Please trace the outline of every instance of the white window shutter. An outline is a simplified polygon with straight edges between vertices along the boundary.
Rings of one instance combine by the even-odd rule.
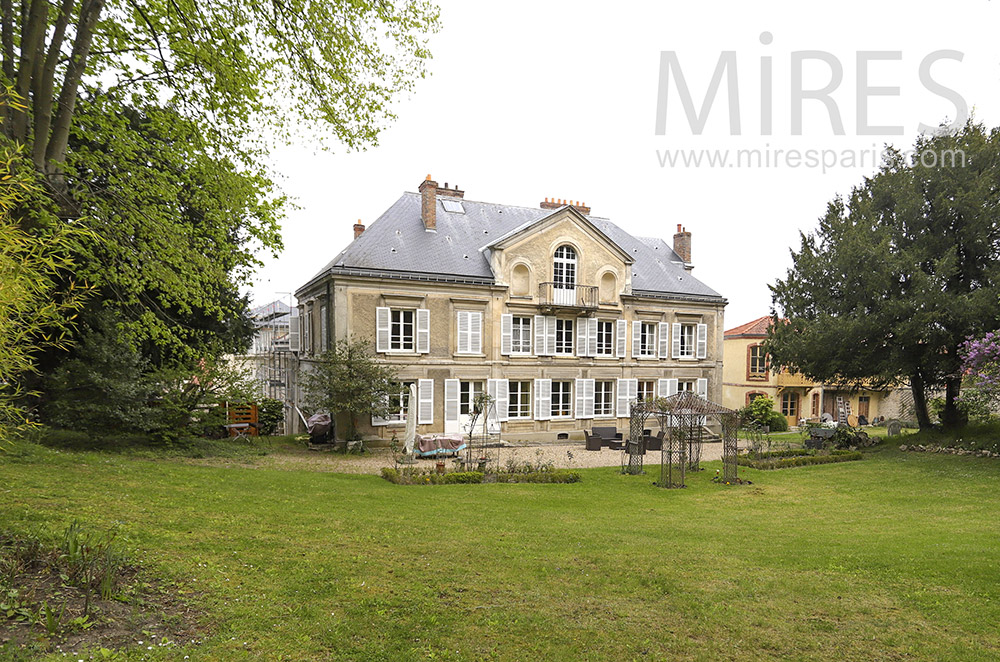
[[[508,420],[509,406],[509,381],[506,379],[497,379],[497,383],[495,399],[495,408],[498,420],[504,422]]]
[[[696,394],[706,399],[707,399],[708,395],[708,380],[705,378],[700,378],[696,380]]]
[[[659,398],[664,398],[668,397],[668,385],[669,379],[662,378],[657,380],[657,394]]]
[[[553,316],[546,316],[545,319],[546,332],[545,337],[545,346],[547,355],[555,355],[556,351],[556,318]]]
[[[662,359],[669,358],[669,323],[663,322],[658,323],[658,356]]]
[[[582,379],[585,393],[584,398],[584,408],[582,417],[578,413],[578,418],[594,418],[595,414],[595,379]]]
[[[598,318],[590,318],[587,320],[588,336],[588,340],[589,356],[596,356],[597,354]]]
[[[458,311],[456,325],[457,335],[456,352],[462,354],[466,354],[470,352],[470,326],[469,313],[466,311]]]
[[[456,422],[459,420],[459,411],[460,413],[459,401],[460,383],[458,379],[446,379],[444,383],[444,416],[445,423]]]
[[[633,399],[635,399],[637,390],[637,379],[617,379],[617,409],[616,414],[618,418],[626,418],[630,416],[630,406]]]
[[[672,332],[671,339],[672,343],[671,354],[671,358],[680,358],[681,344],[681,323],[674,323],[672,326]]]
[[[707,355],[707,324],[697,324],[696,357],[698,359],[704,359]]]
[[[626,354],[627,320],[617,320],[616,325],[616,354],[618,358],[624,358]]]
[[[551,379],[543,379],[539,378],[534,380],[535,398],[535,420],[549,420],[551,417]]]
[[[469,351],[474,354],[482,354],[482,312],[474,312],[469,313],[470,327],[470,336]]]
[[[433,424],[433,394],[434,380],[430,379],[420,379],[418,382],[418,399],[419,403],[418,410],[418,424]]]
[[[533,320],[534,326],[534,350],[535,355],[540,356],[546,355],[546,317],[541,315],[535,315]]]
[[[585,379],[575,379],[575,416],[577,419],[588,418],[585,414],[585,397],[586,391],[584,385]]]
[[[588,327],[588,319],[580,316],[576,321],[576,352],[577,356],[584,357],[590,356],[587,331]]]
[[[376,352],[388,352],[390,344],[390,316],[391,318],[390,308],[386,307],[376,307]]]
[[[300,320],[299,316],[289,317],[289,331],[288,335],[289,351],[294,352],[300,352]]]
[[[501,355],[510,355],[512,352],[512,314],[503,314],[501,317]]]
[[[416,309],[416,345],[418,353],[430,353],[430,313],[429,309]]]
[[[678,393],[678,379],[667,379],[667,397],[674,395]]]
[[[633,358],[641,356],[640,355],[642,322],[638,320],[632,321],[632,351],[631,355]]]

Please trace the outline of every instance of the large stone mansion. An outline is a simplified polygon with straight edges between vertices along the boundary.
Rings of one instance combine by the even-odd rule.
[[[295,293],[300,305],[300,369],[308,371],[310,361],[337,339],[371,337],[379,358],[398,367],[401,385],[397,412],[386,420],[364,421],[359,430],[366,438],[388,438],[405,424],[409,384],[417,384],[419,433],[462,431],[476,393],[487,392],[495,399],[494,422],[506,439],[580,438],[582,430],[597,424],[627,428],[631,401],[688,390],[722,401],[723,310],[727,300],[692,276],[691,235],[678,224],[672,247],[660,238],[636,237],[577,202],[547,199],[535,208],[465,200],[464,191],[439,185],[428,176],[416,193],[405,193],[367,228],[357,223],[354,241]]]

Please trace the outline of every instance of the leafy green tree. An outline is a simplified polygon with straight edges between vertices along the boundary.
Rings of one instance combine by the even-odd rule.
[[[962,381],[960,346],[966,338],[997,328],[1000,318],[1000,222],[1000,133],[971,121],[955,135],[922,136],[916,141],[913,159],[892,151],[876,174],[854,188],[848,198],[831,201],[817,231],[803,235],[788,275],[771,286],[775,319],[766,348],[776,362],[817,380],[857,387],[883,387],[908,382],[913,391],[915,412],[921,429],[931,426],[926,393],[929,388],[944,387],[945,395],[942,423],[950,428],[963,424],[963,416],[956,404]]]
[[[304,125],[326,133],[354,149],[374,142],[380,128],[393,116],[389,102],[425,74],[427,34],[438,29],[438,8],[425,0],[361,2],[302,0],[262,1],[127,0],[4,0],[0,17],[0,44],[3,76],[28,103],[25,109],[8,108],[7,136],[26,145],[37,168],[48,175],[59,193],[67,190],[61,167],[66,161],[78,103],[85,89],[125,93],[134,105],[160,100],[176,108],[185,118],[197,122],[210,145],[236,147],[264,126],[284,136]]]
[[[769,397],[765,395],[755,398],[739,412],[740,420],[744,422],[751,422],[763,426],[768,426],[769,430],[773,432],[785,431],[788,427],[787,420],[782,414],[774,409],[774,401]]]
[[[303,390],[310,407],[316,411],[330,412],[335,419],[346,418],[351,426],[346,435],[353,437],[356,433],[359,416],[387,417],[393,409],[399,409],[390,405],[393,397],[398,397],[399,385],[395,369],[377,361],[371,342],[366,340],[338,340],[333,348],[324,352],[301,377]]]
[[[44,233],[28,234],[21,229],[11,212],[37,191],[35,175],[18,147],[8,144],[0,152],[0,339],[0,430],[0,448],[9,440],[12,434],[34,423],[20,404],[28,393],[24,378],[36,371],[37,353],[46,348],[64,348],[76,314],[88,293],[87,288],[70,281],[75,265],[73,256],[76,242],[84,232],[71,226],[52,229]]]

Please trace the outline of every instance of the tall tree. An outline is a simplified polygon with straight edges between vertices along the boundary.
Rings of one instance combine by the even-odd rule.
[[[960,345],[969,337],[997,328],[1000,316],[1000,133],[971,121],[957,134],[917,138],[912,159],[893,151],[876,174],[853,189],[849,198],[831,201],[817,231],[802,235],[800,249],[792,252],[793,265],[785,277],[771,286],[775,319],[767,346],[775,361],[816,379],[858,386],[908,382],[912,389],[917,419],[922,429],[931,425],[926,394],[929,388],[945,388],[944,425],[954,428],[964,422],[956,402],[962,382]]]
[[[246,150],[262,126],[283,134],[304,124],[328,133],[352,149],[374,142],[381,127],[393,116],[389,102],[425,74],[426,34],[438,28],[438,9],[426,0],[327,1],[313,0],[236,0],[232,2],[179,0],[0,0],[0,45],[3,77],[28,104],[24,109],[7,108],[6,133],[14,141],[27,145],[36,167],[47,174],[58,193],[67,194],[63,171],[80,94],[87,89],[102,89],[175,104],[179,113],[213,136],[208,144]]]

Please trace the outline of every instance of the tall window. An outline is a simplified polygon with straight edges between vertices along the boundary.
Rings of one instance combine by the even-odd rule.
[[[613,356],[614,352],[614,321],[609,321],[599,320],[597,324],[597,345],[596,354],[599,356]]]
[[[551,385],[551,417],[570,417],[572,414],[572,382],[568,381],[553,381]]]
[[[415,314],[415,310],[406,310],[394,309],[391,311],[390,334],[390,349],[401,351],[413,351],[415,346],[414,320]]]
[[[512,341],[511,352],[517,354],[529,354],[531,351],[531,327],[532,319],[529,317],[515,317],[512,318]]]
[[[567,319],[556,319],[556,343],[555,354],[573,354],[573,328],[574,324],[573,320]]]
[[[475,404],[475,399],[483,394],[484,390],[482,381],[460,381],[459,399],[460,415],[471,415]]]
[[[322,352],[326,351],[328,344],[327,308],[326,305],[320,305],[320,344],[319,351]]]
[[[528,381],[510,381],[508,386],[509,390],[509,395],[508,418],[530,418],[531,414],[531,383]]]
[[[657,340],[656,336],[657,324],[650,322],[641,322],[639,338],[639,356],[656,356],[657,352]]]
[[[595,381],[595,392],[594,411],[595,417],[608,417],[613,416],[614,410],[613,381]]]
[[[782,394],[781,401],[781,412],[785,417],[798,418],[798,394],[791,392],[786,392]]]
[[[637,399],[640,401],[646,401],[654,399],[656,396],[655,389],[656,381],[646,381],[640,380],[637,384]]]
[[[820,414],[819,410],[820,408],[820,393],[812,393],[812,409],[811,413],[812,417],[818,417]]]
[[[749,392],[746,397],[746,404],[748,405],[758,398],[766,396],[764,393],[756,392]]]
[[[766,378],[766,356],[762,345],[751,345],[748,350],[748,379],[762,379]]]
[[[553,264],[554,284],[555,289],[571,289],[575,288],[577,262],[575,250],[570,246],[565,245],[558,247],[555,252]]]
[[[682,324],[680,328],[680,357],[695,357],[696,353],[695,338],[696,326],[691,324]]]

